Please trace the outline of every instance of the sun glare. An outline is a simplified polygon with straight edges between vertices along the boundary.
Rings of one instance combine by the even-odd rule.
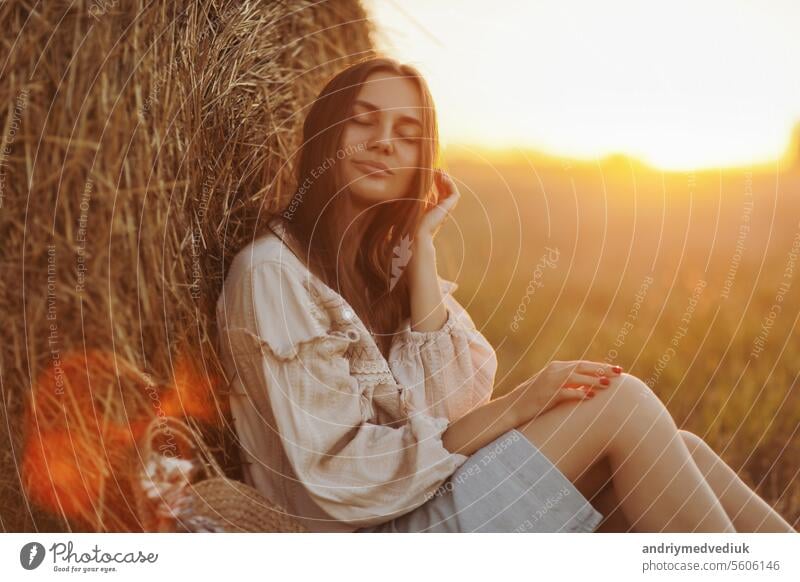
[[[437,103],[443,140],[489,148],[525,147],[555,155],[589,159],[614,154],[627,154],[662,169],[686,169],[757,164],[780,158],[785,152],[794,126],[800,118],[800,76],[796,75],[800,38],[795,29],[800,19],[800,2],[700,1],[649,3],[634,1],[585,2],[569,1],[506,2],[489,5],[475,0],[443,3],[412,0],[402,3],[370,0],[365,4],[379,25],[378,44],[383,51],[417,65],[428,78]]]

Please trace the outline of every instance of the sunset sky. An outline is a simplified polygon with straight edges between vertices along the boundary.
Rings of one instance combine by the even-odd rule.
[[[429,81],[438,109],[443,141],[494,147],[530,147],[552,154],[589,159],[622,152],[667,170],[751,164],[773,160],[785,153],[794,124],[800,120],[800,1],[707,0],[656,2],[613,0],[603,1],[496,1],[363,0],[380,29],[379,47],[393,56],[418,66]]]

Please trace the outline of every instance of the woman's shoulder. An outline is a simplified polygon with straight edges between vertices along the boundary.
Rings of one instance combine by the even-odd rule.
[[[256,338],[262,347],[267,346],[281,359],[290,358],[297,354],[300,345],[315,338],[324,337],[330,324],[329,320],[323,308],[320,295],[307,270],[291,251],[284,246],[280,238],[268,233],[249,243],[234,258],[217,302],[217,316],[218,324],[231,329],[243,328],[249,331],[246,340]]]
[[[285,238],[272,229],[268,230],[247,244],[235,254],[227,271],[218,302],[218,310],[223,307],[222,303],[240,300],[253,300],[248,295],[252,293],[260,293],[262,302],[266,299],[264,295],[274,296],[286,303],[293,302],[305,304],[317,302],[320,295],[310,273],[286,242]],[[274,217],[269,224],[275,225]]]
[[[289,264],[294,255],[275,230],[269,228],[245,245],[235,254],[228,273],[237,272],[253,268],[260,263],[272,261]],[[269,224],[276,224],[273,218]]]
[[[297,256],[296,243],[293,242],[277,217],[273,217],[268,224],[269,228],[244,246],[235,254],[225,275],[224,287],[229,289],[240,284],[244,278],[252,277],[255,272],[262,271],[276,271],[281,273],[281,279],[295,281],[302,281],[304,286],[311,291],[311,278],[310,273],[305,265]]]

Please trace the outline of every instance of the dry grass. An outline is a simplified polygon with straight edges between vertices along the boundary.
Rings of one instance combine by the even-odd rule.
[[[665,403],[679,426],[702,436],[735,470],[789,521],[800,526],[800,324],[800,263],[796,254],[800,241],[800,163],[719,171],[662,173],[618,158],[595,164],[528,156],[509,161],[453,150],[448,153],[449,167],[461,182],[462,197],[454,221],[441,232],[440,268],[445,276],[459,280],[457,295],[497,349],[500,365],[496,395],[506,392],[554,359],[613,361],[647,382]],[[546,246],[560,250],[557,260],[548,265]],[[781,307],[774,320],[768,316],[777,301]],[[763,338],[763,351],[753,352]]]
[[[2,264],[0,352],[4,431],[0,439],[0,529],[5,531],[136,530],[122,502],[126,494],[116,460],[86,464],[101,453],[128,454],[141,423],[158,414],[188,415],[203,430],[232,477],[238,476],[227,431],[223,378],[215,347],[213,310],[228,261],[240,247],[259,233],[271,213],[284,204],[294,188],[292,155],[297,149],[305,109],[328,76],[350,62],[372,55],[371,27],[358,0],[315,2],[301,0],[240,2],[211,0],[85,2],[9,0],[0,4],[3,54],[0,75],[2,181],[0,193],[0,260]],[[27,424],[30,438],[23,439],[25,402],[37,412]],[[80,424],[78,411],[93,410],[97,422]],[[70,475],[75,481],[53,481],[54,475]],[[22,479],[27,480],[29,496],[23,495]]]

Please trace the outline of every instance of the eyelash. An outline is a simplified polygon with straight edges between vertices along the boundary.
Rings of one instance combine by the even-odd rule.
[[[356,119],[355,117],[350,120],[359,125],[366,126],[371,125],[371,122],[367,122],[361,121],[357,118]],[[405,141],[410,141],[418,139],[418,137],[416,136],[399,136]]]

